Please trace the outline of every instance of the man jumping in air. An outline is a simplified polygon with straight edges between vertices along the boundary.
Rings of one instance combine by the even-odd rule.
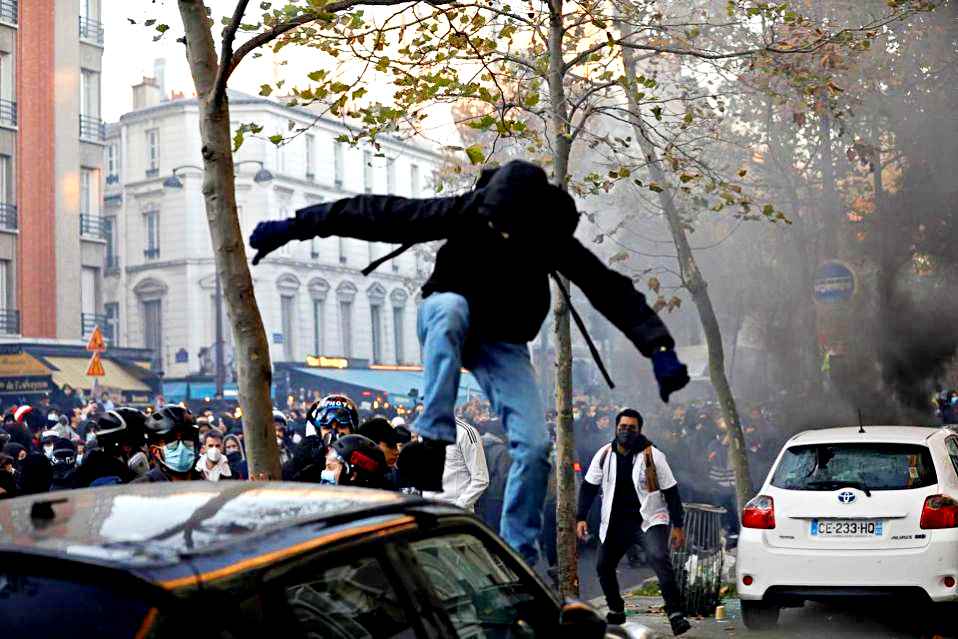
[[[365,274],[417,243],[446,240],[436,255],[435,268],[422,289],[423,302],[419,308],[418,329],[424,364],[424,411],[414,425],[424,441],[404,447],[398,465],[404,479],[421,490],[441,491],[446,446],[456,442],[454,407],[463,366],[472,372],[505,427],[513,460],[506,487],[500,534],[530,565],[535,564],[542,509],[548,480],[550,444],[541,396],[537,388],[527,345],[537,334],[550,308],[550,275],[569,299],[557,276],[562,274],[579,287],[595,308],[628,337],[642,354],[651,359],[663,402],[689,382],[686,368],[677,358],[670,333],[629,278],[610,269],[573,236],[579,217],[574,201],[565,191],[551,184],[542,168],[524,161],[512,161],[497,169],[484,170],[474,190],[456,196],[416,199],[393,196],[361,195],[302,208],[291,218],[260,223],[250,237],[250,246],[257,250],[253,265],[289,241],[334,236],[403,245],[363,270]],[[573,308],[572,315],[583,328]]]

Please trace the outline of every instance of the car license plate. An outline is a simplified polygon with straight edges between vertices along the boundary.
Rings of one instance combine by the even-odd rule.
[[[812,537],[883,537],[883,521],[871,519],[812,519],[810,532]]]

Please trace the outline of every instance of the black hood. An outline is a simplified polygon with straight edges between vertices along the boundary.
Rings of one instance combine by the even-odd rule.
[[[520,160],[513,160],[497,169],[485,169],[477,183],[477,190],[482,194],[479,212],[489,219],[496,230],[520,241],[528,241],[551,246],[550,242],[572,237],[579,221],[579,215],[572,197],[562,189],[550,183],[544,169],[534,164]]]

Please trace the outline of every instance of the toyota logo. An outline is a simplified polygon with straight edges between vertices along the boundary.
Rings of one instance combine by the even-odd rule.
[[[838,499],[840,503],[845,504],[850,504],[854,502],[857,498],[853,492],[845,490],[838,494]]]

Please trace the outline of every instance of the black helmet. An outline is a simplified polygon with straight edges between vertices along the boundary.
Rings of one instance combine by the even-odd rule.
[[[109,452],[115,452],[122,444],[127,444],[134,449],[138,449],[144,444],[146,415],[137,409],[126,407],[121,407],[101,415],[96,421],[95,430],[97,439],[101,447]]]
[[[348,427],[354,432],[359,428],[359,415],[355,402],[346,395],[329,395],[312,405],[307,413],[307,420],[317,428],[331,428],[337,424],[343,427]]]
[[[199,429],[190,410],[177,405],[165,407],[151,414],[146,420],[146,439],[151,442],[157,439],[166,439],[172,432],[181,432],[184,438],[190,439],[197,443],[199,439]]]
[[[384,454],[373,441],[361,435],[344,435],[331,444],[331,448],[344,467],[339,483],[370,487],[383,487],[387,467]],[[351,478],[355,471],[357,477]]]

